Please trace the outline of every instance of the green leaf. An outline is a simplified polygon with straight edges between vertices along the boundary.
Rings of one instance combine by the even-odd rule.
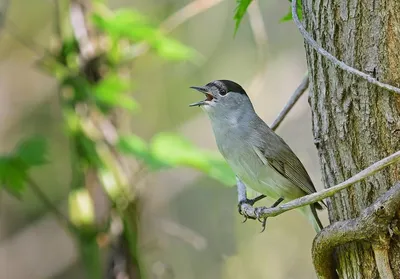
[[[207,167],[208,163],[202,151],[196,148],[187,140],[175,134],[169,133],[158,133],[153,139],[151,144],[151,148],[152,154],[161,160],[167,162],[171,165],[182,166],[189,166],[194,167],[199,169],[203,169]]]
[[[133,111],[137,109],[138,105],[134,100],[134,99],[127,95],[126,91],[131,88],[130,84],[117,75],[113,74],[105,78],[98,84],[94,88],[94,95],[96,100],[101,104],[108,106],[117,106]]]
[[[153,138],[151,145],[152,154],[160,160],[168,163],[173,166],[179,166],[190,167],[201,171],[228,186],[234,185],[235,181],[235,176],[225,161],[214,153],[204,151],[196,147],[186,139],[176,134],[166,133],[160,133]]]
[[[27,172],[30,167],[37,166],[47,163],[46,156],[47,147],[45,139],[40,137],[31,137],[21,142],[12,153],[0,157],[0,187],[4,187],[9,193],[19,198],[25,187],[27,176]]]
[[[45,139],[41,137],[32,137],[22,142],[17,148],[15,156],[21,160],[28,167],[41,165],[47,163],[46,156],[47,148]]]
[[[196,169],[230,187],[235,184],[235,175],[221,156],[211,152],[207,152],[194,146],[190,141],[176,134],[170,133],[158,133],[152,140],[150,146],[142,139],[135,135],[125,136],[120,138],[117,147],[120,152],[134,156],[143,161],[153,170],[158,170],[167,167],[188,167]]]
[[[100,29],[104,31],[110,35],[114,43],[121,39],[128,39],[134,43],[145,42],[161,57],[172,60],[185,60],[193,58],[198,55],[194,50],[175,40],[169,38],[165,35],[156,27],[151,24],[145,17],[135,10],[129,10],[121,9],[114,14],[106,16],[103,16],[99,14],[94,14],[92,18],[93,23]]]
[[[194,57],[195,53],[192,49],[175,40],[171,39],[168,38],[163,36],[156,42],[153,45],[158,55],[164,58],[171,60],[187,60],[193,57]]]
[[[253,0],[236,0],[237,4],[236,11],[234,16],[234,20],[236,21],[234,33],[236,34],[242,19],[244,16],[246,12],[248,7],[252,1]]]
[[[290,4],[289,11],[283,18],[281,18],[280,22],[284,22],[291,21],[293,19],[292,14],[292,9]],[[297,0],[297,13],[300,20],[302,19],[302,9],[301,0]],[[293,0],[289,0],[290,3]]]
[[[139,137],[135,135],[126,136],[120,137],[116,147],[122,153],[131,155],[138,159],[143,161],[151,170],[158,170],[169,165],[167,163],[160,160],[152,155],[147,144],[144,140]]]
[[[26,165],[17,159],[12,157],[8,157],[0,157],[0,186],[4,187],[4,189],[15,197],[19,198],[22,192],[25,188],[27,167]]]
[[[142,15],[138,11],[122,9],[111,15],[105,16],[98,14],[93,14],[92,19],[93,23],[100,29],[106,32],[114,38],[119,39],[124,38],[129,39],[135,41],[140,41],[148,39],[154,37],[155,33],[157,30],[149,24],[148,20]]]

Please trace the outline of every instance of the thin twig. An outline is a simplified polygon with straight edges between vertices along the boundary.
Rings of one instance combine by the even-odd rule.
[[[379,250],[383,248],[382,243],[378,243],[381,236],[388,237],[388,227],[395,215],[400,205],[400,183],[397,183],[384,194],[380,197],[370,206],[363,210],[358,218],[341,221],[336,222],[325,228],[314,239],[312,252],[313,256],[313,262],[319,279],[335,279],[338,277],[334,266],[334,261],[332,257],[335,248],[339,246],[350,242],[367,240],[378,245],[372,245],[376,247],[379,246],[377,265],[380,269],[381,278],[391,278],[390,275],[392,273],[387,256],[384,251]]]
[[[258,208],[254,208],[250,205],[244,203],[241,207],[241,211],[246,215],[251,218],[264,218],[276,216],[281,214],[287,211],[291,210],[307,205],[315,203],[324,199],[332,196],[336,193],[368,177],[379,171],[387,166],[396,162],[400,160],[400,151],[398,151],[393,154],[373,164],[350,178],[345,181],[338,184],[334,186],[309,195],[307,195],[284,204],[273,208],[263,207]]]
[[[351,73],[358,76],[363,79],[367,80],[368,82],[395,93],[400,94],[400,88],[381,82],[371,76],[356,69],[339,60],[319,45],[318,44],[305,29],[301,23],[298,17],[297,10],[297,1],[292,0],[292,16],[295,23],[306,42],[319,53],[332,62],[336,66],[342,69],[347,72]]]
[[[46,195],[41,189],[38,185],[31,177],[27,176],[26,179],[32,190],[37,197],[48,209],[48,210],[52,212],[62,224],[71,229],[75,227],[70,221],[69,218],[64,215],[53,203]]]
[[[271,127],[272,130],[276,130],[287,115],[295,104],[296,104],[299,99],[307,89],[309,85],[309,80],[308,73],[301,83],[297,88],[285,106],[272,124]]]

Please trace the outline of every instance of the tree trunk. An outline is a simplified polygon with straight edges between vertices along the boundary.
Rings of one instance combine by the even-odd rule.
[[[372,85],[363,80],[336,67],[329,61],[317,53],[305,43],[310,80],[310,104],[312,111],[313,132],[316,146],[318,150],[325,187],[330,187],[348,178],[377,161],[400,149],[400,96]],[[400,87],[400,0],[344,0],[340,1],[322,0],[303,0],[303,12],[305,28],[320,45],[340,60],[353,67],[371,75],[383,82]],[[383,193],[400,180],[400,165],[396,164],[333,196],[328,203],[330,223],[357,217],[363,209],[370,205]],[[362,242],[338,246],[335,253],[335,266],[339,278],[380,278],[370,243]],[[390,240],[389,254],[391,267],[395,278],[400,278],[400,238],[393,236]]]

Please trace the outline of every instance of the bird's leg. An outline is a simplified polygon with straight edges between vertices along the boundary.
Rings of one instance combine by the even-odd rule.
[[[255,212],[256,212],[257,218],[262,224],[262,228],[261,233],[265,231],[266,225],[267,217],[262,218],[257,215],[259,215],[259,211],[257,209],[258,209],[257,207]],[[284,199],[285,198],[281,197],[276,201],[274,202],[270,208],[273,208],[279,205]]]
[[[252,199],[250,199],[240,200],[238,204],[238,208],[239,214],[243,215],[245,218],[243,222],[243,223],[248,219],[246,218],[254,219],[256,218],[247,216],[242,212],[241,207],[244,204],[248,204],[252,206],[257,202],[262,199],[266,197],[266,195],[260,195]]]
[[[265,195],[260,195],[253,199],[249,199],[247,198],[246,185],[236,176],[237,185],[238,197],[239,202],[238,203],[238,208],[239,214],[243,215],[245,219],[244,218],[243,224],[248,218],[252,219],[256,219],[257,218],[247,216],[242,212],[241,208],[243,204],[248,204],[252,206],[257,202],[262,199],[266,197]]]

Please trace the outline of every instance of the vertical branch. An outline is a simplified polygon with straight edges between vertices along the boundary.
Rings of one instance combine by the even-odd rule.
[[[70,4],[70,17],[71,23],[75,38],[77,39],[80,49],[80,54],[83,61],[87,61],[94,56],[95,49],[89,37],[89,31],[87,27],[85,16],[85,11],[84,2],[76,0],[72,0]]]
[[[388,250],[389,252],[389,246],[387,242],[385,245],[373,244],[372,247],[375,256],[375,260],[380,278],[389,279],[395,279],[389,260],[389,255]]]
[[[140,256],[138,250],[139,237],[138,239],[139,212],[137,210],[137,197],[134,201],[125,196],[129,202],[126,208],[118,209],[118,216],[111,219],[122,219],[122,229],[112,232],[111,250],[109,256],[106,278],[111,279],[121,278],[138,279],[142,277],[141,273]],[[100,113],[93,107],[87,106],[83,113],[79,117],[86,123],[85,128],[90,129],[86,131],[88,135],[99,135],[92,138],[96,145],[96,151],[107,169],[111,172],[115,180],[117,185],[134,184],[129,173],[130,169],[123,169],[123,161],[113,146],[114,141],[118,138],[118,128],[112,120],[113,112],[104,115]],[[101,81],[103,77],[101,69],[103,60],[98,58],[96,44],[96,39],[92,36],[86,20],[86,15],[88,11],[89,2],[84,2],[84,0],[71,0],[70,7],[70,16],[74,34],[79,46],[80,63],[81,73],[86,79],[92,83],[97,83]],[[99,179],[99,169],[95,166],[90,166],[84,175],[87,177],[91,174],[92,180],[86,179],[86,188],[90,189],[95,206],[96,217],[104,220],[105,217],[109,218],[110,211],[108,208],[104,208],[104,204],[109,203],[108,196],[106,201],[104,190]],[[101,201],[96,204],[96,200]],[[100,218],[97,214],[101,214]]]
[[[271,130],[276,130],[287,115],[290,111],[307,89],[309,85],[309,80],[308,73],[304,78],[300,85],[297,88],[285,106],[274,121],[271,126]]]
[[[109,218],[110,209],[109,211],[110,202],[103,188],[100,180],[98,176],[98,171],[97,166],[90,164],[85,168],[82,174],[84,182],[84,186],[88,192],[94,208],[94,219],[92,222],[93,231],[87,232],[83,229],[77,235],[81,258],[84,264],[88,277],[92,279],[100,279],[104,278],[104,271],[102,265],[101,254],[97,240],[98,229],[104,226]],[[70,0],[70,20],[74,36],[78,43],[79,47],[79,66],[81,70],[81,75],[90,82],[96,82],[99,70],[97,64],[91,63],[95,58],[95,46],[92,42],[86,20],[86,15],[89,3],[87,0]],[[82,122],[91,117],[90,112],[90,106],[85,106],[89,104],[77,104],[74,108]],[[78,161],[81,161],[86,155],[77,153]],[[85,123],[81,126],[87,129]],[[82,185],[77,186],[82,188]]]

